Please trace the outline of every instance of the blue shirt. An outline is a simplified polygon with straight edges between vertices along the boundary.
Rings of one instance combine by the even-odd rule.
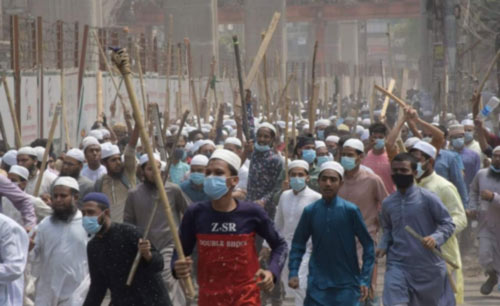
[[[201,189],[196,189],[194,184],[189,180],[187,180],[180,184],[180,187],[185,194],[190,198],[192,202],[210,201],[209,200],[211,199],[204,193],[203,189],[203,185],[202,184]]]
[[[329,203],[321,199],[305,207],[292,241],[289,263],[290,278],[298,276],[298,272],[306,247],[307,242],[311,236],[313,248],[309,264],[308,284],[314,284],[314,288],[324,289],[331,288],[346,288],[364,286],[369,286],[371,281],[371,275],[374,263],[374,243],[366,228],[360,210],[356,205],[341,198],[337,197]],[[356,236],[363,247],[363,265],[360,271],[357,255],[356,244]],[[312,286],[308,286],[308,290],[312,290]]]
[[[459,193],[465,208],[469,207],[468,206],[468,194],[463,172],[464,168],[461,156],[458,153],[447,150],[440,150],[437,158],[435,161],[434,169],[437,174],[443,177],[453,183],[457,189]]]

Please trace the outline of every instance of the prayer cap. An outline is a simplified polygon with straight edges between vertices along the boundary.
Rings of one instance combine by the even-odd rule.
[[[102,140],[103,138],[103,134],[101,130],[100,130],[94,129],[96,130],[92,130],[89,132],[89,136],[93,136],[94,137],[98,140]]]
[[[449,127],[449,135],[452,136],[458,134],[463,134],[465,132],[464,127],[465,126],[458,124],[456,124]]]
[[[348,147],[352,148],[361,152],[364,152],[364,146],[362,142],[358,139],[353,138],[349,138],[343,145],[343,147]]]
[[[141,155],[139,161],[139,165],[141,166],[145,164],[149,161],[149,157],[147,153]],[[157,153],[153,153],[154,159],[160,162],[161,162],[161,159],[159,154]]]
[[[9,171],[9,172],[17,175],[24,179],[24,180],[28,180],[29,175],[29,171],[25,167],[17,165],[12,165]]]
[[[414,147],[416,143],[420,142],[421,141],[420,138],[416,137],[411,137],[407,139],[404,144],[405,147],[410,149]]]
[[[326,147],[326,145],[324,141],[315,141],[315,148],[317,149],[322,147]]]
[[[92,201],[95,202],[96,202],[105,206],[108,208],[110,207],[110,203],[108,198],[106,195],[106,194],[98,192],[91,192],[87,194],[86,194],[84,198],[83,199],[83,203]]]
[[[85,151],[87,147],[91,146],[92,145],[100,145],[99,141],[95,137],[91,136],[87,136],[82,140],[83,150]]]
[[[500,146],[496,146],[493,150],[492,153],[494,153],[498,151],[500,151]]]
[[[369,137],[369,131],[368,129],[364,129],[363,133],[361,134],[360,139],[363,141],[367,140]]]
[[[301,159],[297,159],[289,163],[288,166],[289,171],[294,168],[302,168],[309,172],[309,164],[305,161]]]
[[[342,131],[349,132],[349,128],[348,126],[344,124],[340,124],[337,129],[340,131]]]
[[[113,145],[110,143],[106,143],[102,145],[101,146],[102,153],[101,158],[103,160],[111,156],[116,155],[120,155],[120,151],[118,147],[119,146]]]
[[[329,126],[330,124],[330,120],[326,119],[321,119],[317,121],[315,125],[316,127],[323,126]]]
[[[74,149],[70,149],[66,154],[67,157],[70,157],[76,160],[81,163],[83,163],[85,159],[84,155],[82,151],[76,148],[72,148]]]
[[[334,135],[331,135],[326,138],[326,142],[333,142],[337,144],[338,144],[338,143],[340,139],[338,136]]]
[[[54,183],[54,187],[57,186],[64,186],[68,187],[77,191],[79,191],[79,185],[77,181],[72,177],[66,176],[61,176],[57,178]]]
[[[109,137],[111,136],[110,132],[106,129],[103,128],[103,129],[98,130],[101,131],[103,139],[105,137]]]
[[[460,123],[464,126],[474,126],[474,124],[473,120],[469,119],[465,119]]]
[[[22,147],[18,150],[17,155],[27,155],[35,157],[37,156],[35,149],[31,147],[27,146],[23,147]]]
[[[320,174],[325,170],[329,169],[332,170],[336,171],[340,176],[342,178],[343,178],[344,172],[344,168],[337,162],[333,161],[329,161],[323,163],[320,168]]]
[[[223,160],[233,167],[233,168],[237,170],[239,169],[241,165],[241,161],[240,157],[236,154],[228,150],[224,149],[218,149],[213,152],[213,153],[210,158],[210,160],[217,159]]]
[[[12,166],[17,164],[17,154],[18,154],[17,150],[9,150],[3,155],[2,159],[2,163],[4,163],[8,165],[8,166]]]
[[[190,166],[207,166],[209,160],[208,159],[205,155],[201,154],[197,154],[199,155],[196,155],[192,158]]]
[[[419,141],[414,145],[412,149],[421,151],[422,152],[434,159],[436,158],[436,154],[437,152],[434,146],[424,141]]]
[[[45,148],[40,146],[36,146],[38,147],[34,147],[35,153],[36,151],[37,160],[40,162],[44,161],[43,160],[43,156],[45,152]]]
[[[371,120],[368,118],[366,118],[362,120],[362,125],[370,126],[369,125],[371,124]]]
[[[229,137],[225,140],[224,144],[231,144],[235,145],[239,147],[242,147],[242,143],[241,143],[240,139],[239,139],[235,137]]]
[[[266,122],[259,124],[257,130],[257,131],[261,128],[267,128],[271,130],[275,135],[276,133],[276,128],[271,124],[267,122]]]

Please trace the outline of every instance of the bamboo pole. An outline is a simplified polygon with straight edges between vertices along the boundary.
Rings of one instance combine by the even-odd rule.
[[[239,43],[238,38],[235,34],[233,37],[234,52],[235,50],[236,65],[238,77],[239,90],[241,102],[241,110],[242,130],[245,136],[247,142],[250,140],[249,136],[250,136],[249,132],[248,121],[246,110],[244,90],[245,88],[243,82],[241,66],[241,62],[239,48]],[[255,65],[255,60],[254,63]]]
[[[177,104],[176,117],[180,118],[180,114],[181,114],[183,110],[182,97],[182,47],[180,43],[178,43],[177,62],[178,83],[177,99],[176,100]]]
[[[288,96],[284,99],[286,99],[285,104],[285,128],[284,141],[285,145],[284,149],[285,155],[285,161],[284,165],[285,173],[285,181],[289,181],[288,157],[289,153],[288,147],[289,139],[289,134],[288,130],[289,124],[289,118],[288,114],[290,109],[290,104],[291,100]]]
[[[144,125],[143,118],[141,117],[140,110],[133,86],[131,74],[130,63],[128,55],[124,49],[114,50],[112,58],[123,76],[132,108],[135,121],[138,126],[143,147],[145,147],[149,160],[154,161],[153,151],[147,134]],[[160,172],[157,167],[152,167],[155,183],[159,193],[160,199],[163,205],[167,219],[174,242],[175,248],[181,261],[185,259],[184,251],[178,235],[177,226],[174,220],[169,201],[165,191],[164,185],[161,176]],[[194,297],[194,288],[190,277],[188,277],[186,281],[186,289],[188,298]]]
[[[495,64],[500,58],[500,50],[498,50],[495,56],[491,62],[486,73],[483,78],[481,82],[474,92],[474,93],[471,99],[472,104],[472,108],[473,118],[475,119],[477,116],[479,112],[479,106],[481,98],[481,93],[490,75]]]
[[[61,113],[63,126],[64,128],[66,145],[68,149],[71,148],[71,145],[69,133],[69,128],[67,120],[66,112],[65,99],[64,100],[65,93],[64,78],[65,80],[64,74],[64,70],[65,69],[61,68],[61,94],[60,101],[62,109]]]
[[[407,103],[403,100],[387,90],[375,84],[374,87],[377,90],[381,92],[389,97],[399,104],[403,108],[407,106]]]
[[[8,103],[12,121],[13,123],[15,135],[15,143],[17,148],[20,148],[22,145],[22,141],[19,123],[17,119],[17,115],[12,99],[8,85],[5,75],[3,75],[2,78],[2,84],[3,84]]]
[[[390,99],[389,100],[389,96],[386,96],[384,101],[380,116],[380,118],[381,122],[385,122],[386,118],[386,114]],[[395,84],[396,84],[394,79],[391,78],[389,82],[388,90],[387,91],[392,93],[393,89],[394,91]]]
[[[3,118],[0,112],[0,132],[2,136],[2,138],[6,148],[6,150],[9,150],[10,148],[7,137],[7,135],[3,121]]]
[[[140,48],[138,44],[135,44],[136,58],[139,77],[140,83],[141,94],[143,107],[144,109],[144,118],[145,124],[148,124],[149,116],[148,102],[146,98],[145,88],[143,75],[142,66],[139,48]]]
[[[310,86],[311,90],[311,94],[309,98],[308,105],[309,127],[310,131],[314,131],[315,115],[316,111],[315,106],[315,101],[316,97],[317,97],[315,88],[316,84],[316,78],[315,71],[316,61],[318,46],[318,40],[316,40],[314,46],[313,56],[312,61],[312,67],[311,82]]]
[[[263,72],[262,70],[263,76],[264,87],[265,99],[265,103],[266,117],[269,122],[270,118],[270,113],[271,115],[270,108],[270,99],[268,86],[267,73],[267,64],[266,53],[263,54],[262,62],[262,66]],[[264,40],[265,36],[265,32],[261,32],[261,39]]]
[[[44,153],[40,170],[37,179],[33,195],[33,196],[38,198],[42,180],[45,170],[48,158],[49,153],[53,140],[55,132],[57,125],[58,119],[60,115],[61,109],[62,108],[60,103],[57,103],[55,111],[52,120],[51,127],[49,131],[48,141],[47,142]]]
[[[164,109],[164,122],[163,126],[162,135],[165,135],[169,124],[170,112],[170,77],[172,66],[172,47],[173,25],[173,15],[169,13],[169,26],[167,51],[166,72],[166,93]]]
[[[102,116],[103,110],[103,101],[102,80],[102,73],[99,69],[96,72],[96,105],[97,109],[96,120],[100,122],[102,122],[103,118]],[[112,117],[116,116],[113,110],[116,111],[116,108],[112,108]]]
[[[192,62],[191,49],[190,42],[189,38],[184,38],[184,43],[186,47],[187,55],[188,76],[189,82],[189,88],[192,95],[192,101],[196,114],[198,126],[201,131],[202,128],[201,123],[200,112],[198,103],[196,95],[196,90],[194,85],[194,81],[192,69]]]

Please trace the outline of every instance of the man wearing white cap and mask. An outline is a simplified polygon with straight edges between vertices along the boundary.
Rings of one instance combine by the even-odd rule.
[[[80,149],[74,148],[68,151],[65,155],[63,159],[63,165],[60,172],[60,176],[67,176],[72,177],[77,180],[79,184],[80,196],[79,204],[82,204],[81,199],[88,193],[94,190],[94,184],[91,180],[86,177],[81,175],[81,171],[83,167],[84,160],[85,160],[84,154]]]
[[[346,141],[343,145],[341,155],[341,163],[345,171],[343,184],[338,191],[338,196],[358,206],[361,212],[367,228],[374,242],[378,241],[378,235],[380,228],[379,220],[378,220],[381,209],[382,201],[389,195],[381,178],[372,172],[360,167],[362,158],[364,153],[364,145],[359,139],[351,138]],[[375,300],[377,273],[375,266],[370,289],[370,301]],[[363,250],[360,244],[357,244],[357,248],[358,256],[361,256]]]
[[[143,154],[140,158],[139,164],[144,174],[144,181],[129,191],[126,199],[123,222],[135,225],[141,230],[145,230],[153,212],[155,203],[159,202],[159,197],[154,178],[153,171],[153,167],[162,168],[159,154],[154,154],[154,163],[150,163],[147,154]],[[148,237],[152,244],[159,250],[163,257],[164,261],[164,268],[161,274],[163,281],[169,292],[173,305],[185,305],[186,303],[180,284],[172,276],[170,264],[174,247],[170,228],[167,222],[167,218],[164,211],[159,203],[151,224],[150,232]],[[181,217],[185,212],[190,203],[177,184],[169,182],[165,182],[165,189],[176,223],[179,224]]]
[[[275,226],[277,231],[284,237],[288,247],[288,251],[290,251],[293,236],[303,211],[306,206],[322,198],[321,194],[309,188],[306,183],[309,179],[309,165],[306,161],[298,159],[293,161],[288,165],[291,189],[284,191],[280,197],[275,218]],[[312,251],[311,244],[309,243],[299,270],[299,288],[293,290],[288,285],[288,260],[281,275],[281,280],[285,286],[288,297],[293,297],[297,306],[304,304],[305,295],[307,286],[307,279],[309,258]],[[261,253],[266,259],[269,254],[269,247],[265,244]]]
[[[84,155],[87,162],[82,169],[81,174],[89,179],[94,182],[98,179],[103,175],[107,173],[106,167],[101,164],[101,156],[102,152],[100,143],[94,136],[88,136],[83,139],[82,143]]]
[[[483,284],[480,290],[482,294],[486,295],[490,294],[495,286],[498,282],[498,275],[500,272],[500,229],[498,225],[500,222],[500,146],[496,146],[493,150],[490,167],[479,171],[473,181],[470,188],[470,201],[467,213],[472,217],[477,217],[479,224],[478,232],[479,244],[479,262],[486,273],[488,277],[487,281]]]
[[[323,163],[320,169],[319,182],[322,198],[305,207],[293,237],[289,261],[289,286],[293,288],[299,288],[299,270],[310,239],[312,239],[312,250],[309,265],[308,285],[304,305],[356,305],[367,298],[374,261],[374,244],[364,223],[360,210],[356,205],[341,198],[336,194],[343,183],[344,168],[338,163],[331,161]],[[356,237],[363,246],[363,264],[360,270],[356,250]]]
[[[189,197],[192,202],[197,202],[209,200],[208,196],[204,193],[203,189],[203,185],[205,178],[205,170],[208,163],[208,158],[204,155],[199,154],[195,155],[191,161],[189,179],[180,184],[180,187],[185,194]]]
[[[468,192],[473,179],[481,167],[480,156],[476,152],[465,147],[465,133],[464,126],[456,124],[449,127],[450,150],[457,152],[461,157],[463,163],[464,169],[464,178],[466,186]],[[467,206],[469,203],[463,203]]]
[[[119,147],[108,142],[102,145],[102,161],[108,172],[95,182],[95,191],[104,193],[110,200],[110,205],[111,221],[120,223],[123,222],[125,203],[127,199],[128,190],[136,186],[136,165],[135,146],[137,142],[138,133],[136,124],[134,132],[125,148],[123,162]]]
[[[29,170],[30,174],[27,185],[25,191],[27,193],[33,195],[35,191],[35,187],[37,182],[40,171],[37,167],[37,155],[35,149],[31,147],[23,147],[18,150],[17,157],[17,164],[26,168]],[[52,184],[57,176],[49,171],[45,171],[44,170],[39,192],[39,195],[46,194],[50,194]]]
[[[241,200],[245,198],[247,194],[247,189],[248,179],[250,160],[245,158],[245,159],[238,171],[239,182],[234,192],[233,191],[233,196]],[[242,155],[244,155],[242,144],[241,140],[235,137],[228,137],[224,142],[224,149],[231,151],[239,156],[243,159]]]
[[[17,164],[17,150],[9,150],[2,156],[1,165],[1,167],[0,168],[6,171],[7,172],[9,171],[10,167]]]
[[[464,139],[465,147],[475,152],[480,155],[481,161],[483,161],[486,156],[483,153],[480,146],[479,142],[474,139],[474,136],[475,128],[473,120],[469,119],[464,119],[461,123],[464,127]]]
[[[464,281],[461,267],[462,265],[460,250],[457,235],[461,233],[467,226],[467,220],[464,208],[459,194],[455,186],[450,182],[437,174],[434,170],[434,164],[437,151],[430,143],[420,141],[413,146],[410,152],[418,161],[417,168],[417,185],[431,191],[437,195],[446,207],[455,225],[455,230],[453,235],[441,246],[441,250],[444,254],[449,256],[461,268],[457,269],[453,269],[448,266],[451,274],[454,278],[456,284],[457,290],[455,297],[457,304],[462,304],[464,301]]]
[[[82,224],[82,214],[77,208],[79,183],[72,177],[61,177],[56,181],[53,191],[52,207],[53,211],[52,216],[46,218],[39,224],[33,237],[30,242],[30,251],[32,248],[33,264],[32,274],[39,279],[36,285],[35,305],[45,306],[60,305],[73,305],[79,296],[74,294],[88,274],[87,254],[86,250],[87,240],[87,234]]]
[[[8,175],[8,178],[22,190],[24,191],[26,186],[29,175],[29,171],[24,167],[15,165],[10,168]],[[31,204],[35,210],[36,218],[39,223],[44,218],[52,213],[51,207],[44,202],[40,197],[35,197],[31,195],[26,194],[30,199]],[[22,225],[22,218],[21,213],[12,203],[7,197],[2,197],[2,213],[10,217],[15,220]]]
[[[190,257],[196,245],[198,252],[198,271],[197,278],[199,286],[199,306],[216,305],[230,305],[234,306],[253,305],[261,305],[260,298],[260,289],[269,291],[273,288],[274,282],[278,280],[286,257],[287,246],[284,240],[275,229],[272,221],[261,207],[252,202],[234,200],[232,193],[238,182],[237,170],[241,164],[241,159],[231,151],[219,149],[212,154],[206,170],[206,178],[204,184],[204,190],[212,200],[198,203],[189,207],[183,217],[179,232],[185,255],[189,256],[184,260],[179,260],[175,252],[172,261],[172,267],[177,278],[186,278],[191,272],[192,261]],[[255,234],[264,238],[271,247],[269,270],[260,269],[255,243]]]

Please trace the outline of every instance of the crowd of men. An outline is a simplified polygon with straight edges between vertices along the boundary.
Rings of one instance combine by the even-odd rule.
[[[46,168],[42,167],[47,139],[39,139],[17,150],[2,149],[0,177],[0,305],[73,306],[101,305],[106,299],[114,306],[147,305],[281,305],[288,299],[299,305],[452,305],[464,303],[463,257],[474,253],[487,276],[480,289],[482,294],[489,295],[497,285],[500,266],[500,139],[479,119],[450,117],[440,123],[423,121],[417,110],[407,107],[392,125],[383,120],[353,117],[320,119],[311,126],[307,120],[298,119],[286,129],[284,121],[270,122],[249,114],[249,136],[246,140],[239,122],[226,115],[220,126],[208,121],[199,126],[193,118],[183,127],[169,123],[165,137],[168,160],[155,153],[152,161],[144,151],[136,124],[97,124],[78,146],[56,154],[51,147]],[[155,167],[165,180],[164,186],[179,233],[185,258],[179,258],[155,180]],[[377,280],[377,259],[386,256],[384,281]],[[196,297],[185,297],[187,277],[195,280]],[[127,280],[136,255],[140,257],[140,263],[130,285]],[[411,229],[422,237],[418,240],[410,233]],[[449,263],[435,253],[442,253]]]

